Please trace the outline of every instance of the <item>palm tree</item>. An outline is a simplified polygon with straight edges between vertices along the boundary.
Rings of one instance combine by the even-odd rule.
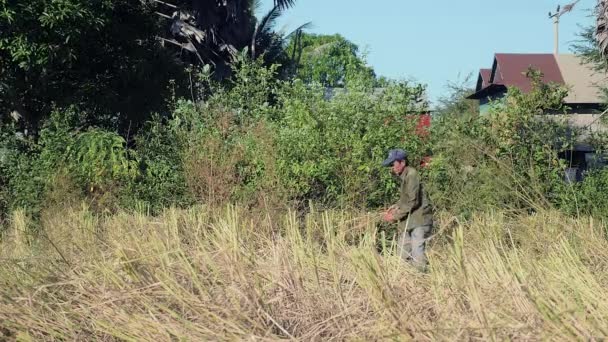
[[[293,46],[298,47],[302,32],[311,26],[310,22],[304,24],[289,33],[280,32],[275,29],[276,20],[284,13],[283,7],[279,4],[275,4],[272,9],[258,20],[256,22],[255,29],[252,35],[249,50],[251,58],[257,58],[263,54],[265,61],[269,64],[277,62],[285,67],[284,71],[288,72],[298,63],[297,54],[291,54],[291,57],[287,52],[287,46],[292,39],[294,42]],[[258,1],[255,6],[260,6]]]
[[[599,48],[601,56],[605,58],[608,56],[608,0],[598,0],[596,8],[596,21],[595,38]]]
[[[295,5],[296,0],[274,0],[274,7],[258,21],[255,16],[255,12],[260,6],[260,0],[226,0],[222,1],[212,0],[177,0],[172,4],[159,0],[151,0],[161,8],[172,11],[171,15],[161,12],[157,13],[171,21],[170,30],[174,39],[162,38],[164,42],[169,42],[179,46],[193,55],[198,63],[212,65],[214,69],[214,74],[217,78],[222,79],[230,74],[230,64],[238,52],[244,49],[248,49],[251,57],[256,58],[263,52],[267,52],[268,56],[267,61],[280,55],[280,48],[287,37],[273,31],[273,26],[279,16],[287,9]],[[304,29],[304,25],[298,29]]]

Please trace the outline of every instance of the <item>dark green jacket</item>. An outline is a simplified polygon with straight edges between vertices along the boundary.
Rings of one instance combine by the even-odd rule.
[[[408,166],[401,175],[400,197],[398,202],[394,206],[393,216],[396,221],[401,223],[399,225],[408,230],[418,227],[432,225],[433,223],[432,207],[418,173],[414,168]]]

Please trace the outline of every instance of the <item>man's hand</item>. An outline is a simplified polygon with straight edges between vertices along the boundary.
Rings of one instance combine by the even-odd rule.
[[[396,208],[391,207],[384,212],[383,216],[383,220],[386,222],[390,223],[394,221],[394,217],[393,212],[395,209]]]

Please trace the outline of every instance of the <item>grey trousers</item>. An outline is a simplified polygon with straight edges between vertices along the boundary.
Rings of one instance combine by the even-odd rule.
[[[430,235],[433,226],[421,226],[404,231],[399,238],[398,245],[398,252],[402,259],[407,262],[411,262],[415,266],[421,269],[426,268],[428,262],[425,251],[426,241]]]

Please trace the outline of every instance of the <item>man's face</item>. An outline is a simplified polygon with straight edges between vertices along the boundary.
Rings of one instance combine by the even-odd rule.
[[[401,175],[403,172],[406,166],[406,165],[405,161],[395,161],[394,163],[393,161],[392,172],[396,175]]]

